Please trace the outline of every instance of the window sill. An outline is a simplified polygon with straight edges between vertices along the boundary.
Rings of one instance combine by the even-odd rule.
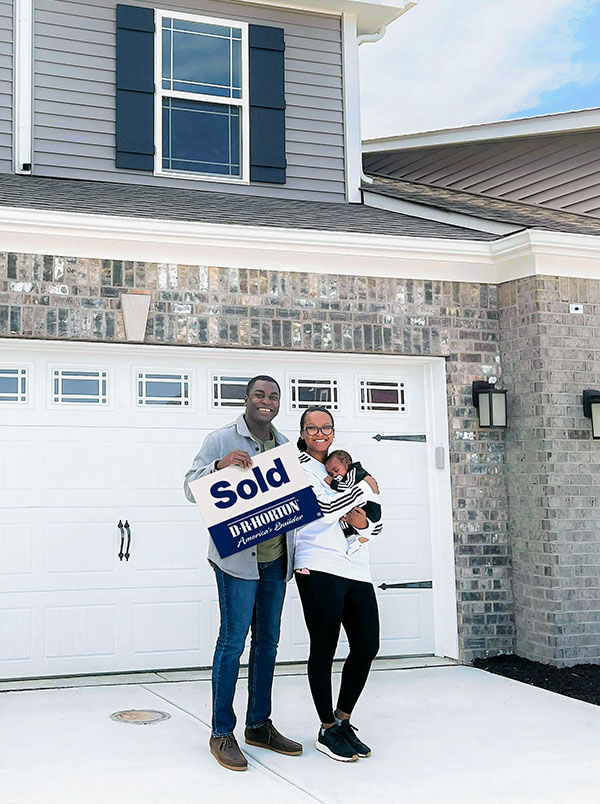
[[[222,183],[234,185],[249,185],[250,181],[247,179],[224,176],[200,174],[182,171],[171,171],[155,170],[154,175],[158,177],[175,178],[207,183]]]

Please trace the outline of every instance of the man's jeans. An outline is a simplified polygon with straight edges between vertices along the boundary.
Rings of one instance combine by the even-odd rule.
[[[213,717],[212,722],[212,736],[219,737],[232,734],[237,721],[233,709],[233,701],[239,670],[239,662],[248,632],[251,627],[251,640],[248,679],[248,705],[245,724],[249,728],[255,728],[268,722],[271,712],[271,696],[274,668],[280,630],[280,623],[286,585],[285,581],[286,561],[284,556],[274,561],[258,564],[259,580],[245,580],[228,575],[213,564],[218,587],[221,623],[212,666]]]

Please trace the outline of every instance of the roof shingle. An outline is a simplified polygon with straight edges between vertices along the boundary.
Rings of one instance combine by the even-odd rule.
[[[301,201],[174,188],[158,188],[129,184],[0,174],[0,207],[9,207],[191,222],[374,234],[426,238],[485,241],[497,239],[498,235],[356,204]]]
[[[374,184],[364,184],[363,190],[390,197],[452,212],[460,213],[487,220],[512,224],[526,228],[583,234],[600,235],[600,221],[583,215],[544,208],[518,202],[492,198],[463,191],[371,174]]]

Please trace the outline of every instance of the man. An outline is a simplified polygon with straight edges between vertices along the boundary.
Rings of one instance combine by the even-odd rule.
[[[286,738],[277,731],[270,720],[272,684],[286,582],[292,575],[293,535],[291,531],[222,559],[213,543],[209,540],[208,558],[215,572],[218,589],[221,623],[213,660],[212,675],[213,708],[211,737],[209,743],[211,752],[222,766],[231,770],[242,771],[247,770],[247,762],[233,735],[236,719],[233,709],[233,701],[239,670],[239,661],[249,629],[251,629],[245,742],[291,756],[302,754],[302,745]],[[244,399],[245,411],[236,421],[210,433],[206,438],[184,480],[185,496],[194,503],[194,497],[188,485],[191,481],[229,466],[251,467],[253,456],[287,442],[287,438],[278,432],[271,423],[279,411],[280,391],[278,383],[271,376],[259,375],[249,381]]]

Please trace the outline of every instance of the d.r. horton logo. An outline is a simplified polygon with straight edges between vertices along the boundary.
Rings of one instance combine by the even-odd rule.
[[[228,532],[230,537],[236,540],[236,548],[239,549],[295,527],[304,519],[301,512],[307,492],[311,495],[310,489],[302,489],[285,496],[264,507],[260,506],[246,513],[223,522],[218,527],[209,529],[216,536],[216,530]],[[215,482],[210,488],[210,494],[216,501],[214,506],[224,510],[233,507],[240,500],[250,500],[269,490],[284,487],[291,482],[288,474],[280,458],[275,458],[271,468],[262,471],[258,466],[251,469],[253,477],[247,477],[239,481],[234,487],[231,482],[223,480]]]

